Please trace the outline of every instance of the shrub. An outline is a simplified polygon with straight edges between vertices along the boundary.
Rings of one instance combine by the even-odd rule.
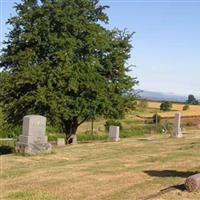
[[[186,123],[186,126],[194,126],[194,123],[190,121]]]
[[[122,125],[120,121],[112,119],[108,120],[107,120],[104,126],[105,126],[106,131],[108,131],[110,126],[119,126],[121,131],[122,129]]]
[[[65,135],[60,133],[61,134],[57,133],[49,133],[48,136],[48,141],[57,141],[57,138],[65,138]]]
[[[148,101],[145,99],[143,99],[139,101],[139,105],[137,105],[141,108],[147,108],[148,106]]]
[[[163,133],[163,129],[164,130],[168,133],[170,133],[172,131],[173,127],[173,123],[169,122],[166,122],[164,123],[159,126],[159,130],[157,130],[161,133]]]
[[[152,118],[153,118],[153,122],[155,125],[156,121],[158,123],[160,123],[161,119],[161,116],[158,114],[154,114]]]
[[[4,126],[0,131],[0,137],[3,138],[14,138],[14,139],[18,138],[19,135],[22,134],[22,128],[20,126],[16,126],[14,127],[7,124],[7,125]]]
[[[160,110],[165,111],[170,111],[172,107],[172,103],[168,101],[163,101],[160,106]]]
[[[184,105],[182,110],[184,111],[189,109],[189,105],[187,104],[185,105]]]

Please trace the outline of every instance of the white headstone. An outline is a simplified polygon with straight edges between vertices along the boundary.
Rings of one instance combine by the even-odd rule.
[[[57,138],[57,146],[65,146],[65,139],[63,138]]]
[[[42,152],[51,152],[51,144],[48,143],[46,134],[46,118],[42,116],[38,115],[28,115],[23,118],[23,131],[22,135],[19,136],[19,141],[16,146],[16,150],[19,152],[29,153],[32,154]]]
[[[77,144],[77,136],[75,135],[73,135],[72,141],[71,145],[72,143],[72,145]]]
[[[182,137],[181,124],[181,113],[179,112],[177,113],[175,113],[174,124],[173,133],[173,137],[179,138]]]
[[[109,141],[119,141],[120,139],[119,135],[120,131],[120,127],[118,126],[110,126],[109,129]]]

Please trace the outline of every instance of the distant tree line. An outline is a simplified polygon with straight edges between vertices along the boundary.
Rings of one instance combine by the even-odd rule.
[[[194,95],[190,94],[189,96],[188,94],[188,100],[186,102],[187,104],[194,105],[199,105],[200,101],[199,103],[199,100],[196,99]]]

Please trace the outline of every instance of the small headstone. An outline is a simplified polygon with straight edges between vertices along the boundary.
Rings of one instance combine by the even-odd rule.
[[[50,143],[48,143],[46,134],[46,118],[42,116],[38,115],[28,115],[23,118],[23,134],[19,136],[19,142],[17,142],[16,147],[16,151],[19,152],[33,154],[43,152],[51,152],[52,147]]]
[[[72,144],[71,142],[72,145],[77,144],[77,136],[75,135],[73,135]]]
[[[116,142],[120,140],[119,134],[120,130],[120,127],[118,126],[110,126],[109,129],[109,141],[115,141]]]
[[[180,138],[182,137],[181,125],[180,127],[181,123],[181,113],[179,112],[177,113],[175,113],[174,124],[173,133],[173,137]]]
[[[65,139],[63,138],[57,138],[57,146],[65,146]]]

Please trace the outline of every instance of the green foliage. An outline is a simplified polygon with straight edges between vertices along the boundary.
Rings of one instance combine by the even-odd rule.
[[[1,78],[3,85],[0,94],[0,100],[4,105],[4,110],[8,123],[21,125],[23,116],[30,114],[39,114],[47,117],[51,124],[61,127],[66,134],[75,134],[78,126],[86,120],[99,116],[118,118],[123,117],[125,112],[133,105],[132,87],[137,84],[137,80],[126,75],[130,68],[125,66],[130,56],[132,34],[125,31],[121,31],[117,29],[111,30],[107,29],[102,25],[108,23],[108,18],[104,11],[108,7],[99,5],[99,0],[54,0],[28,1],[24,0],[19,4],[15,4],[17,15],[7,20],[11,28],[0,57]]]
[[[154,114],[152,118],[154,119],[152,120],[154,124],[156,123],[160,123],[161,119],[161,116],[160,115],[156,113],[157,114]]]
[[[165,133],[170,133],[172,131],[173,127],[173,123],[167,122],[160,124],[159,125],[157,128],[157,132],[162,133],[167,132]]]
[[[9,124],[4,123],[2,127],[0,127],[0,138],[16,138],[14,139],[18,138],[18,136],[22,133],[21,126],[13,126]]]
[[[189,95],[188,96],[188,100],[185,102],[188,104],[194,105],[198,105],[199,103],[199,101],[194,97],[195,96],[191,94]]]
[[[187,104],[186,103],[183,107],[183,111],[189,110],[189,105]]]
[[[143,126],[137,126],[133,128],[129,129],[123,129],[120,133],[120,138],[125,138],[137,136],[144,136],[146,134],[150,134],[152,127],[152,125],[147,125]]]
[[[172,107],[172,103],[168,101],[163,101],[160,106],[160,110],[163,111],[170,111]]]
[[[192,122],[190,121],[185,124],[185,125],[189,127],[196,125]]]
[[[139,100],[138,106],[143,109],[147,108],[148,106],[148,101],[146,99],[143,99]]]
[[[48,133],[48,141],[57,141],[58,138],[65,138],[65,135],[64,134],[54,133]]]
[[[50,134],[54,133],[62,133],[62,129],[58,126],[54,125],[53,127],[51,124],[47,124],[46,130],[47,134],[52,133]],[[63,134],[61,134],[61,135],[62,135]]]
[[[106,131],[108,131],[110,126],[119,126],[121,131],[123,127],[122,126],[121,122],[117,120],[112,119],[108,119],[110,120],[107,120],[104,126],[105,126]]]

